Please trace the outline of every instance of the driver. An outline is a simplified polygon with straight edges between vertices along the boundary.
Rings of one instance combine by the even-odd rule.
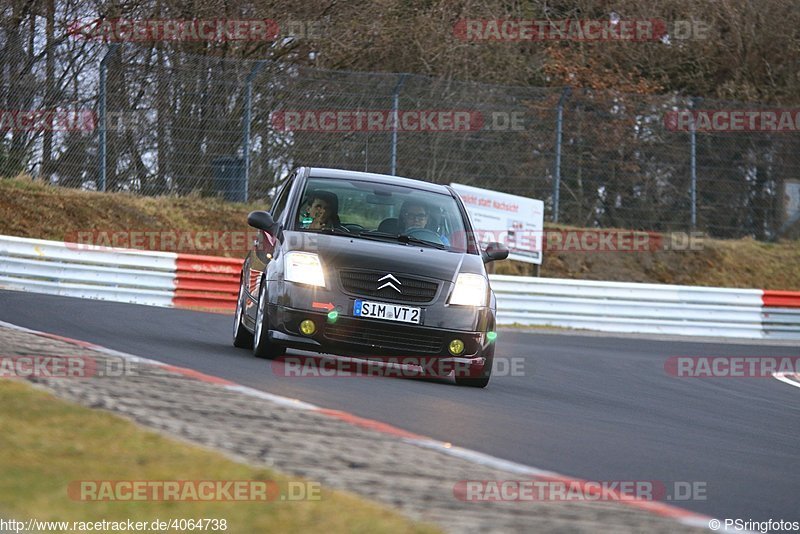
[[[309,217],[312,219],[307,229],[320,230],[332,228],[339,230],[348,231],[346,227],[341,224],[338,213],[338,198],[336,194],[326,191],[314,191],[309,196],[307,202],[308,210],[302,217]]]
[[[415,200],[409,200],[404,202],[401,208],[399,217],[400,233],[405,233],[416,228],[427,229],[430,213],[430,207],[425,203]],[[444,244],[449,247],[449,240],[444,236],[437,233]]]

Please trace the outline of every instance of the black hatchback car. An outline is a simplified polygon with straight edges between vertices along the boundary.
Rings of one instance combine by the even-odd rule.
[[[433,374],[453,373],[457,384],[484,388],[490,379],[495,347],[496,303],[484,264],[508,257],[508,250],[500,243],[490,243],[481,251],[462,201],[452,187],[392,176],[332,169],[302,168],[293,171],[277,194],[271,210],[250,212],[247,223],[260,232],[243,265],[233,333],[234,346],[252,349],[257,356],[273,359],[282,356],[288,348],[371,359],[395,356],[452,364],[434,366]]]

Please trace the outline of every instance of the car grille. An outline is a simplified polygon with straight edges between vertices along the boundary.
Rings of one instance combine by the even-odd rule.
[[[324,337],[332,341],[347,343],[383,349],[413,352],[418,353],[439,354],[442,350],[444,342],[443,336],[439,333],[426,331],[419,328],[389,324],[385,324],[375,321],[347,319],[341,316],[335,323],[326,325],[324,331]]]
[[[384,283],[378,280],[389,273],[381,271],[340,271],[340,281],[345,292],[358,296],[370,297],[393,301],[417,303],[424,303],[432,301],[436,296],[439,284],[431,281],[400,275],[393,275],[400,283],[401,294],[391,287],[385,287],[379,290],[377,288]]]

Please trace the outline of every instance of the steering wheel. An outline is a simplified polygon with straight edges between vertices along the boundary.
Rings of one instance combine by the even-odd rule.
[[[444,244],[439,234],[432,230],[425,228],[417,227],[406,229],[406,234],[415,238],[438,244]]]

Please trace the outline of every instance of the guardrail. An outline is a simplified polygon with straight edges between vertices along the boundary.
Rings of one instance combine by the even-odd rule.
[[[776,291],[635,283],[630,283],[491,275],[491,284],[498,300],[498,324],[541,325],[615,332],[670,334],[751,338],[775,338],[800,339],[800,292]]]
[[[175,295],[172,303],[177,307],[234,310],[238,296],[240,273],[243,261],[241,259],[179,254],[176,261]]]
[[[800,339],[800,292],[740,289],[491,275],[490,280],[498,302],[498,324],[542,325],[616,332],[723,336],[727,337]],[[97,247],[50,241],[0,236],[0,287],[70,296],[154,305],[217,310],[233,310],[236,303],[242,259]]]
[[[763,297],[764,307],[762,311],[762,322],[765,337],[775,338],[800,339],[800,292],[765,290]]]
[[[206,256],[99,247],[51,241],[4,236],[0,236],[0,287],[5,288],[77,297],[152,305],[221,310],[234,310],[236,301],[241,260]]]

